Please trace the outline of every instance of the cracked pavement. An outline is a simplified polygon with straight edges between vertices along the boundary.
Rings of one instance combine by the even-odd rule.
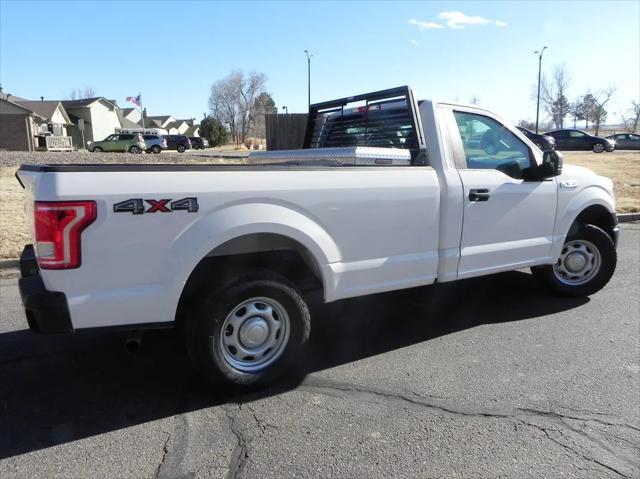
[[[549,477],[640,478],[640,224],[622,225],[617,272],[608,287],[588,300],[551,297],[538,287],[527,272],[518,272],[313,307],[312,340],[296,374],[286,383],[244,397],[205,387],[191,369],[181,343],[170,331],[145,334],[142,351],[134,356],[124,352],[124,333],[83,332],[70,336],[36,336],[27,331],[14,279],[0,281],[0,478],[96,477],[165,478],[342,477]]]

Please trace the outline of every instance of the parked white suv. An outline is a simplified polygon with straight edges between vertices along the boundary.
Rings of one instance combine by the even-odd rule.
[[[616,265],[617,224],[611,180],[579,167],[562,165],[562,157],[554,151],[541,152],[522,133],[488,110],[446,102],[415,101],[409,87],[400,88],[311,105],[304,150],[251,153],[248,165],[22,165],[17,175],[27,193],[34,226],[34,245],[26,247],[21,260],[20,290],[31,330],[46,333],[63,333],[88,328],[111,327],[132,329],[181,326],[191,358],[207,380],[231,387],[248,388],[268,383],[290,366],[312,331],[307,292],[321,290],[324,302],[529,267],[554,293],[582,296],[594,294],[610,280]]]

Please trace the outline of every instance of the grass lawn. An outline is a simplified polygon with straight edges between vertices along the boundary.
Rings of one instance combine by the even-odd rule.
[[[614,184],[618,212],[640,212],[640,152],[619,152],[596,154],[589,152],[564,152],[565,163],[587,167],[601,175],[610,177]],[[17,167],[0,166],[0,259],[14,258],[18,257],[24,245],[30,242],[28,231],[29,231],[24,212],[24,193],[14,176]]]
[[[634,152],[629,151],[619,152],[597,154],[590,152],[564,152],[564,163],[586,167],[596,172],[597,174],[611,178],[614,184],[614,191],[616,198],[616,208],[619,213],[632,212],[640,212],[640,151]]]

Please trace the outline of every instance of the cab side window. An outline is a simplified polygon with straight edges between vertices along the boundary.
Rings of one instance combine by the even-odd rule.
[[[516,179],[522,179],[522,171],[532,165],[531,152],[527,146],[501,123],[487,116],[466,112],[454,111],[454,114],[463,145],[467,169],[496,169]]]

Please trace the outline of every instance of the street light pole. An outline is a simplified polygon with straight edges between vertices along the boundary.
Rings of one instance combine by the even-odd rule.
[[[304,50],[305,53],[307,57],[308,69],[308,112],[310,108],[310,58],[313,56],[308,50]]]
[[[537,93],[537,99],[536,120],[535,133],[538,134],[539,124],[539,115],[540,97],[541,75],[541,63],[543,54],[547,46],[544,46],[542,50],[538,51],[537,49],[534,53],[538,54],[539,58],[538,84]]]
[[[288,114],[288,106],[282,106],[282,109],[285,110],[285,114]]]

